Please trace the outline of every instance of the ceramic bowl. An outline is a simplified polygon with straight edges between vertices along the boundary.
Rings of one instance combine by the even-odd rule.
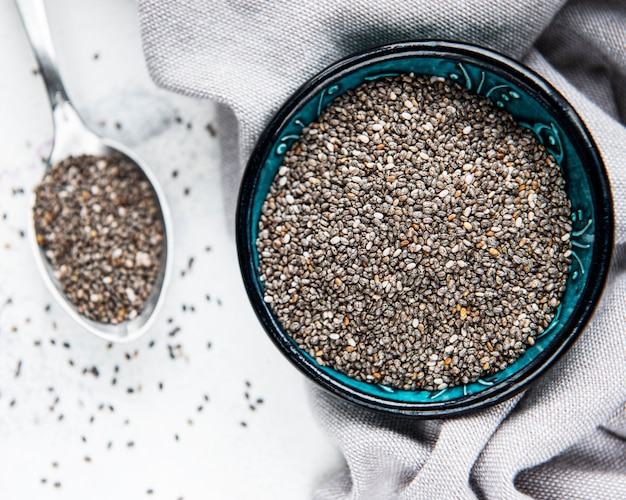
[[[310,80],[289,99],[270,122],[252,153],[243,178],[238,205],[236,233],[240,265],[245,286],[253,307],[267,333],[284,355],[310,379],[337,396],[372,409],[426,418],[450,416],[486,407],[510,397],[535,381],[564,354],[585,327],[601,295],[608,271],[613,241],[613,221],[612,202],[606,173],[599,152],[584,124],[570,104],[545,80],[523,65],[495,52],[467,44],[438,41],[419,41],[393,44],[362,52],[335,63]],[[455,81],[472,92],[488,98],[510,113],[519,124],[530,129],[558,162],[566,182],[566,190],[572,205],[572,259],[564,295],[552,322],[518,360],[496,374],[471,383],[436,392],[396,390],[385,386],[357,381],[319,364],[296,345],[264,301],[264,287],[258,272],[258,257],[255,245],[261,208],[286,151],[299,137],[304,126],[317,119],[321,111],[339,95],[367,81],[410,72],[417,74],[434,75]]]

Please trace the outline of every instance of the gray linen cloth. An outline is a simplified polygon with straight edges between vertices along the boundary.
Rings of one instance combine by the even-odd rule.
[[[594,317],[573,348],[534,388],[511,400],[470,416],[442,421],[417,421],[370,413],[311,387],[311,405],[320,423],[345,456],[345,468],[311,494],[318,499],[626,499],[626,121],[626,3],[622,0],[501,0],[497,2],[449,0],[377,0],[291,2],[275,0],[139,0],[139,11],[146,60],[154,81],[167,89],[220,102],[225,198],[231,223],[241,172],[260,132],[285,99],[309,78],[334,61],[359,50],[384,43],[406,39],[439,38],[467,41],[496,49],[529,65],[558,88],[581,114],[599,146],[610,175],[616,211],[616,246],[608,285]]]

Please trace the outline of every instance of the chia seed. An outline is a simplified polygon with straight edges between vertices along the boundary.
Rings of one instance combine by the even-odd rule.
[[[290,148],[271,186],[262,209],[257,243],[260,276],[265,288],[265,300],[293,340],[317,362],[358,380],[406,390],[441,390],[492,375],[514,363],[550,324],[565,288],[570,252],[570,205],[558,164],[529,130],[518,126],[510,115],[489,101],[441,78],[406,75],[366,83],[338,97]]]
[[[82,156],[68,159],[50,168],[36,189],[36,200],[34,210],[35,226],[37,241],[51,265],[64,293],[82,315],[99,322],[116,324],[133,318],[140,314],[151,291],[159,268],[159,258],[164,248],[164,229],[157,201],[149,183],[134,163],[118,154],[106,157]]]

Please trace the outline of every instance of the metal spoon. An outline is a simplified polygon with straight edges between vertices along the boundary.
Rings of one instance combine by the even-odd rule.
[[[136,164],[151,185],[161,212],[164,231],[164,245],[159,264],[159,270],[152,288],[142,310],[135,318],[116,324],[111,324],[95,321],[79,313],[75,305],[65,296],[50,264],[36,240],[34,224],[31,225],[31,241],[38,265],[45,282],[58,301],[75,320],[87,330],[98,336],[114,342],[126,342],[137,338],[147,331],[160,307],[169,278],[171,267],[172,245],[170,217],[165,198],[157,181],[146,165],[124,147],[97,135],[86,126],[72,105],[65,90],[57,67],[56,58],[48,25],[46,12],[43,0],[15,0],[47,90],[52,112],[54,131],[54,141],[47,163],[48,168],[71,156],[89,155],[96,156],[107,156],[118,152]]]

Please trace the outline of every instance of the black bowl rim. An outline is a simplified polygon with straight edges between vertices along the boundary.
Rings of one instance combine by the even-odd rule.
[[[346,57],[334,63],[303,84],[283,105],[270,121],[260,136],[245,169],[240,189],[236,217],[236,239],[240,269],[248,297],[257,316],[269,337],[288,360],[313,381],[336,396],[373,410],[420,418],[434,418],[456,416],[490,406],[513,396],[533,384],[566,353],[585,327],[593,313],[605,287],[613,248],[614,232],[613,205],[608,177],[598,149],[583,121],[561,93],[534,71],[509,57],[490,49],[466,43],[441,40],[419,40],[393,43],[369,49]],[[465,397],[447,401],[421,403],[393,401],[359,391],[343,384],[322,371],[315,363],[307,359],[287,334],[283,333],[266,303],[255,278],[257,271],[253,265],[253,243],[251,236],[251,209],[259,173],[281,130],[299,110],[303,102],[334,81],[362,66],[376,62],[410,56],[441,57],[476,63],[513,81],[549,109],[573,143],[592,182],[591,192],[597,216],[592,260],[589,274],[597,279],[588,281],[570,319],[553,342],[553,348],[544,351],[519,372],[487,389]]]

